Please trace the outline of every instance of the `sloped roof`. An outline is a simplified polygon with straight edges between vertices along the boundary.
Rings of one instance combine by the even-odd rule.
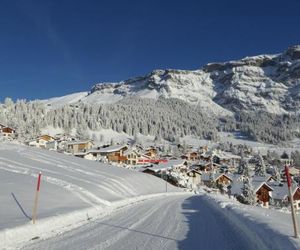
[[[152,166],[154,167],[148,168],[150,169],[157,172],[160,171],[173,169],[171,168],[176,167],[182,165],[187,161],[183,159],[178,159],[176,160],[169,160],[166,162],[162,162],[157,165]]]
[[[104,148],[100,148],[99,151],[101,153],[106,153],[115,152],[120,150],[126,147],[127,148],[129,147],[126,145],[115,145],[113,146],[106,147]]]

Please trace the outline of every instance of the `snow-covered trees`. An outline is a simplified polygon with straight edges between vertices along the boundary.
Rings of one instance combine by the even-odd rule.
[[[238,174],[243,175],[249,176],[249,171],[248,162],[242,157],[238,167],[237,172]]]
[[[261,154],[257,154],[254,158],[255,164],[255,175],[262,176],[266,176],[266,168],[263,158]]]
[[[27,102],[23,100],[18,100],[15,104],[11,99],[7,98],[4,104],[0,104],[0,122],[18,128],[28,137],[32,137],[34,132],[24,128],[35,125],[34,131],[37,131],[48,126],[56,128],[60,128],[69,133],[79,127],[83,127],[92,132],[104,129],[112,129],[118,132],[124,132],[132,136],[139,133],[146,135],[158,136],[163,139],[173,141],[179,136],[193,135],[199,138],[212,139],[217,138],[218,130],[234,129],[238,129],[247,134],[253,135],[255,139],[272,142],[291,138],[291,133],[300,123],[300,118],[295,117],[283,118],[277,117],[275,122],[272,120],[273,116],[259,114],[260,121],[255,114],[250,113],[246,114],[242,113],[235,118],[218,118],[212,115],[206,114],[203,110],[178,99],[163,99],[156,100],[150,99],[130,98],[126,98],[117,103],[111,104],[87,104],[79,103],[56,108],[46,106],[41,102]],[[283,133],[276,125],[286,128]],[[237,126],[233,125],[237,122]]]
[[[252,181],[251,178],[245,178],[244,183],[243,181],[243,186],[242,191],[243,201],[245,204],[254,205],[256,202],[256,195],[254,191],[254,189],[252,185]]]

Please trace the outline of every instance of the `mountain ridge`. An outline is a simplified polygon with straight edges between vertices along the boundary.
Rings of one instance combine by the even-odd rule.
[[[127,97],[133,97],[157,99],[162,98],[175,98],[180,99],[190,104],[198,106],[209,113],[219,116],[231,116],[242,109],[246,111],[261,111],[274,114],[280,114],[297,113],[300,106],[300,45],[289,47],[284,53],[273,55],[263,55],[247,57],[240,60],[236,60],[220,63],[210,63],[197,70],[179,70],[175,69],[155,70],[145,75],[118,82],[101,82],[93,85],[91,90],[75,100],[66,100],[65,104],[75,103],[79,101],[85,103],[99,103],[103,104],[110,103],[115,103]],[[42,101],[47,103],[47,100]]]

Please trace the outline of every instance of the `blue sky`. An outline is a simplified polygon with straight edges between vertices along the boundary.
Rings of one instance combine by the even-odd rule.
[[[147,1],[139,0],[115,1],[87,0],[83,1],[69,0],[1,0],[0,5],[0,101],[9,96],[15,99],[40,99],[88,90],[95,83],[105,81],[118,81],[145,74],[155,69],[175,68],[180,69],[196,69],[210,62],[231,60],[247,56],[268,53],[279,53],[291,45],[300,44],[300,13],[300,0],[271,1],[265,0],[255,1],[214,0],[206,1],[195,0],[175,1]]]

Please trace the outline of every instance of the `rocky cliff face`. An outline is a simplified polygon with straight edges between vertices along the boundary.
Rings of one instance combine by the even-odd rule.
[[[212,63],[205,66],[201,69],[192,71],[182,70],[156,70],[145,76],[131,79],[117,83],[101,83],[94,85],[89,96],[86,97],[81,101],[88,102],[92,101],[101,103],[106,102],[112,103],[129,96],[133,96],[145,98],[177,98],[188,102],[217,115],[231,115],[236,112],[241,110],[260,111],[276,114],[282,114],[298,112],[300,105],[300,46],[294,46],[285,51],[284,53],[276,55],[263,55],[245,58],[240,60],[221,63]]]

